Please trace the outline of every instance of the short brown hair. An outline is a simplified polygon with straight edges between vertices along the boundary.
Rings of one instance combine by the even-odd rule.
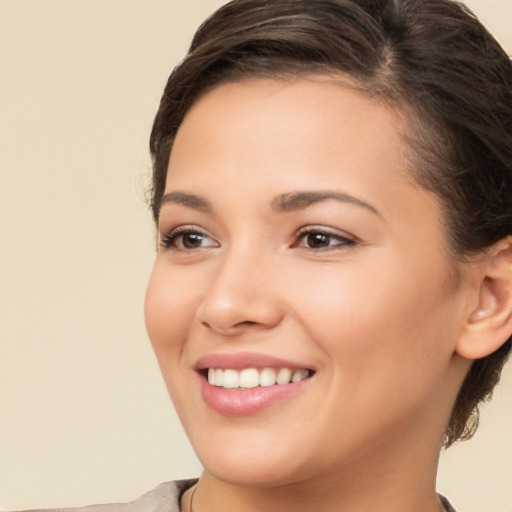
[[[479,253],[512,232],[512,64],[507,54],[471,12],[461,3],[449,0],[234,0],[219,9],[198,29],[186,58],[175,68],[168,80],[152,130],[150,147],[153,163],[152,212],[157,221],[165,183],[170,153],[175,135],[188,110],[199,97],[214,86],[251,77],[283,78],[317,73],[349,76],[367,94],[378,97],[406,116],[410,133],[405,135],[413,153],[413,174],[420,185],[434,193],[442,206],[450,250],[457,257],[463,258]],[[496,352],[473,363],[458,395],[446,434],[445,445],[471,437],[478,426],[478,404],[491,396],[512,345],[511,338]]]

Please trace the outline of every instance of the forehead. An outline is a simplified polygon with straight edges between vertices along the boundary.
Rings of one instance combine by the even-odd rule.
[[[214,186],[214,175],[225,174],[231,168],[233,184],[243,178],[253,182],[264,179],[269,173],[274,181],[294,174],[298,186],[306,168],[320,180],[327,180],[329,174],[338,179],[342,170],[350,171],[344,174],[373,180],[375,174],[382,174],[385,162],[393,158],[394,179],[399,177],[411,180],[407,168],[407,147],[402,138],[403,119],[383,102],[369,97],[356,89],[348,80],[315,76],[282,80],[254,79],[220,85],[205,94],[192,106],[178,130],[170,157],[166,191],[178,185],[177,181],[186,181],[200,174],[203,180]],[[243,174],[242,170],[248,168],[253,172]]]
[[[216,114],[232,115],[237,112],[258,110],[258,116],[245,118],[243,125],[250,126],[254,120],[264,120],[279,118],[284,121],[297,119],[304,115],[308,116],[310,122],[317,121],[324,123],[334,117],[344,116],[353,123],[359,122],[366,123],[366,129],[371,130],[373,125],[378,130],[377,124],[385,124],[389,127],[404,129],[405,125],[404,117],[400,111],[383,98],[373,94],[349,76],[304,74],[306,75],[286,75],[279,79],[260,77],[249,77],[241,80],[218,84],[201,94],[188,111],[178,131],[183,131],[183,127],[198,115],[202,117],[209,112]],[[311,112],[318,115],[312,117]],[[289,125],[288,132],[293,128]]]

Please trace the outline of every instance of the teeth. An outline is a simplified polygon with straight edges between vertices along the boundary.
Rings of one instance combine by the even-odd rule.
[[[278,370],[271,368],[264,368],[260,370],[256,368],[248,368],[240,371],[232,369],[220,369],[208,368],[208,380],[209,384],[227,389],[248,389],[255,388],[259,386],[266,387],[272,386],[276,384],[283,385],[302,381],[309,377],[310,372],[305,369],[292,370],[287,368],[282,368]]]
[[[254,388],[258,386],[260,382],[260,378],[258,370],[254,368],[250,368],[240,371],[240,387],[245,388]]]
[[[278,373],[276,378],[277,384],[282,385],[284,385],[290,383],[292,376],[292,372],[290,369],[285,368],[281,369],[280,369]]]
[[[240,375],[238,371],[230,369],[226,369],[228,370],[224,370],[223,383],[223,387],[229,389],[234,389],[239,387],[239,385]]]
[[[308,370],[295,370],[293,373],[292,378],[292,382],[297,382],[301,381],[305,379],[309,376],[309,374]]]
[[[261,371],[260,376],[260,385],[264,387],[266,387],[273,386],[276,382],[276,373],[274,369],[270,368],[265,368]]]
[[[223,386],[223,379],[224,373],[222,369],[216,369],[215,372],[215,385],[218,386]]]

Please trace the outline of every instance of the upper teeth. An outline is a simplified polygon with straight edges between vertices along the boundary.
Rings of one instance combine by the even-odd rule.
[[[260,370],[256,368],[248,368],[240,371],[232,369],[220,369],[208,368],[208,380],[209,384],[229,389],[244,388],[255,388],[259,386],[271,386],[275,384],[284,385],[293,382],[298,382],[306,379],[309,375],[309,371],[305,369],[292,370],[287,368],[282,368],[278,370],[271,368],[264,368]]]

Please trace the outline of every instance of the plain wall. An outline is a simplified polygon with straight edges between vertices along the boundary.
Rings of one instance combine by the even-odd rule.
[[[0,508],[7,509],[72,505],[133,499],[161,481],[198,475],[201,470],[175,416],[145,332],[142,308],[145,285],[154,255],[153,227],[144,199],[144,185],[150,166],[147,147],[152,120],[169,71],[181,56],[200,21],[223,2],[214,0],[0,0],[0,381]],[[451,449],[442,459],[439,486],[463,512],[512,512],[512,377],[510,363],[493,403],[483,411],[481,429],[474,440]],[[475,0],[468,2],[506,47],[512,49],[512,0]]]

